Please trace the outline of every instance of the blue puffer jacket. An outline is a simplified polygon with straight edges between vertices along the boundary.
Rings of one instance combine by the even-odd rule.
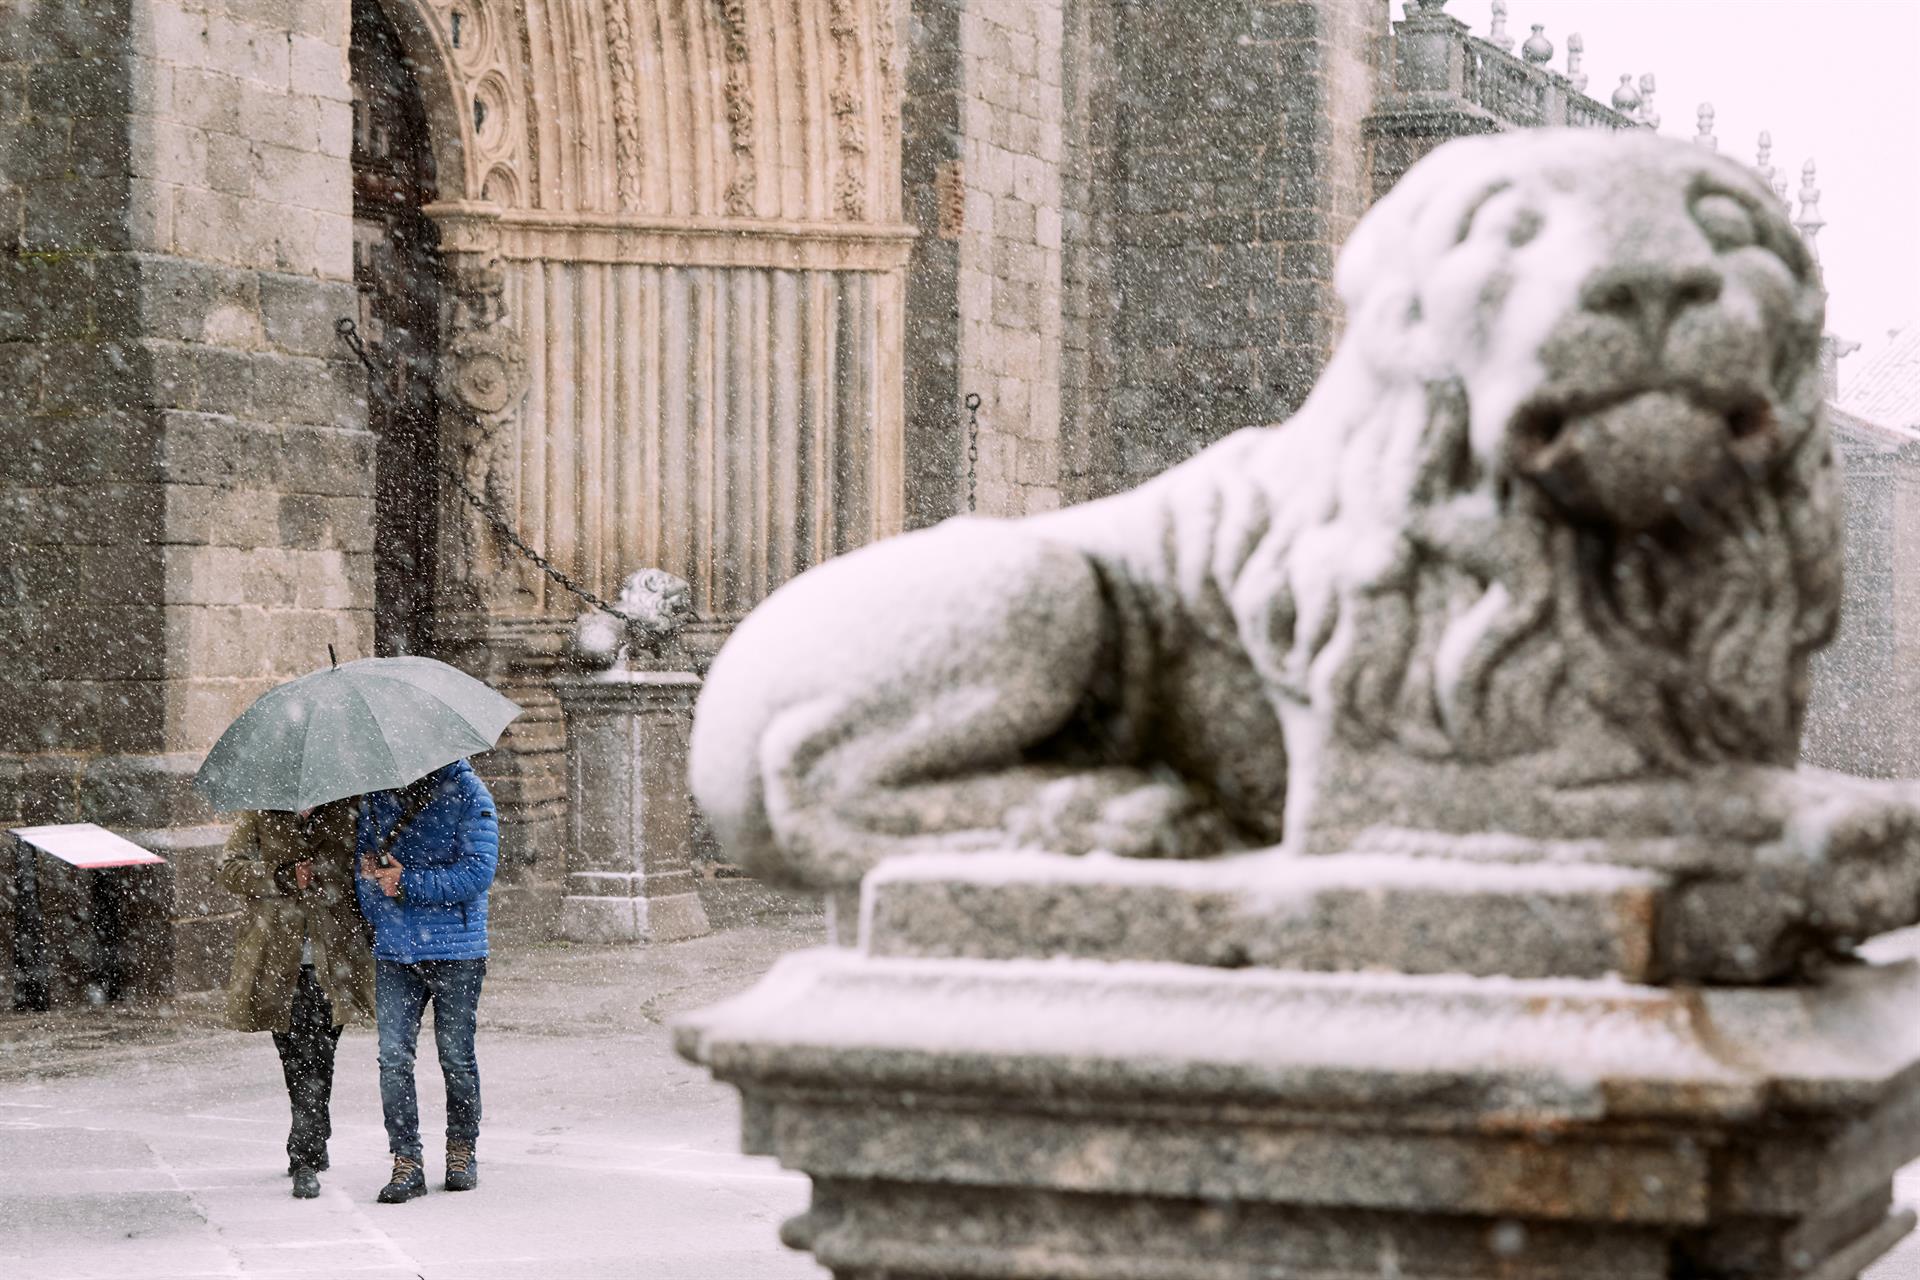
[[[400,898],[388,898],[371,878],[355,878],[360,906],[375,932],[374,953],[379,958],[405,963],[487,957],[488,890],[495,876],[499,840],[495,804],[488,790],[467,761],[461,759],[441,768],[417,785],[433,786],[435,794],[388,851],[403,867]],[[385,791],[365,796],[357,834],[357,849],[362,858],[375,853],[406,805],[403,791]]]

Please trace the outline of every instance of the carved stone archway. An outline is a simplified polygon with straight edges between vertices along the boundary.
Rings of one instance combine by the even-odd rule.
[[[698,619],[687,635],[693,649],[715,646],[734,621],[784,580],[831,555],[901,528],[904,478],[901,349],[909,229],[900,213],[898,0],[381,0],[417,72],[439,177],[439,200],[424,211],[438,226],[450,289],[441,384],[447,398],[475,411],[442,425],[454,461],[522,538],[602,597],[641,566],[665,568],[692,584]],[[489,764],[516,777],[495,781],[506,811],[535,815],[512,844],[558,847],[563,800],[560,717],[545,681],[579,604],[519,558],[505,554],[465,507],[445,506],[439,644],[452,659],[487,673],[530,709]]]

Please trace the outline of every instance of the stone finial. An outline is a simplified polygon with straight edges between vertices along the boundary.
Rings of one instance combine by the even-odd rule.
[[[1522,55],[1528,63],[1543,66],[1551,60],[1554,52],[1554,44],[1544,36],[1544,24],[1531,24],[1531,34],[1521,46]]]
[[[1589,76],[1582,68],[1584,49],[1584,41],[1581,33],[1575,32],[1568,35],[1566,43],[1567,57],[1567,78],[1572,90],[1583,94],[1589,82]]]
[[[1653,73],[1644,73],[1639,80],[1638,86],[1641,106],[1636,118],[1644,126],[1657,131],[1662,119],[1654,107],[1654,96],[1656,89],[1656,80]]]
[[[1621,74],[1620,83],[1611,96],[1611,104],[1615,111],[1634,116],[1641,104],[1640,94],[1634,87],[1631,74]]]
[[[1409,18],[1441,15],[1447,0],[1406,0],[1406,11]]]
[[[1771,189],[1777,189],[1775,184],[1776,170],[1770,159],[1773,144],[1770,131],[1764,129],[1758,134],[1755,168],[1765,184]]]
[[[1487,41],[1505,52],[1510,52],[1514,42],[1513,38],[1506,29],[1508,6],[1505,0],[1492,0],[1490,28]]]
[[[1818,262],[1817,235],[1826,224],[1819,207],[1821,192],[1816,182],[1816,162],[1810,158],[1804,163],[1801,174],[1801,185],[1797,194],[1800,205],[1799,215],[1793,221],[1806,243],[1810,254]]]
[[[1692,140],[1694,144],[1711,151],[1718,151],[1718,141],[1714,134],[1715,109],[1710,102],[1702,102],[1698,108],[1696,116],[1697,133]]]

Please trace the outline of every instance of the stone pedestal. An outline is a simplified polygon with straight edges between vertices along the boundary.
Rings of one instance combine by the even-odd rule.
[[[704,935],[708,928],[689,855],[692,845],[692,804],[686,779],[687,743],[699,678],[691,673],[613,670],[590,678],[562,678],[553,682],[567,721],[568,863],[558,929],[559,937],[584,943],[670,941]]]
[[[1340,1280],[1389,1275],[1404,1280],[1851,1280],[1914,1224],[1890,1203],[1891,1174],[1920,1149],[1920,967],[1842,964],[1820,979],[1769,987],[1660,984],[1672,880],[1645,870],[1487,865],[1447,857],[1254,855],[1185,865],[1031,854],[912,857],[885,864],[864,883],[861,947],[790,955],[753,991],[682,1022],[679,1051],[743,1090],[746,1147],[813,1176],[813,1204],[782,1233],[844,1280]]]

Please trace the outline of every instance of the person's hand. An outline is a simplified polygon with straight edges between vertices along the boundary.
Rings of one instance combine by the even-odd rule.
[[[400,879],[405,867],[389,854],[389,865],[384,867],[374,866],[367,870],[366,874],[377,883],[383,893],[390,898],[397,898],[400,893]]]
[[[309,890],[313,884],[313,862],[309,859],[299,861],[294,864],[294,877],[296,889],[303,892]]]

